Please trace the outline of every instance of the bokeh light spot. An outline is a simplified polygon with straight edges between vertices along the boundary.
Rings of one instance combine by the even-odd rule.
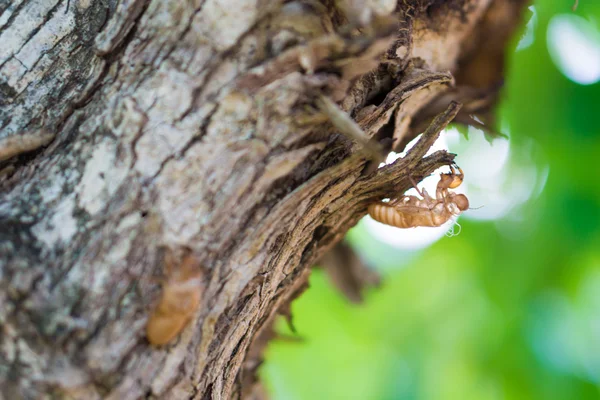
[[[526,25],[525,31],[518,44],[516,50],[518,51],[527,48],[533,44],[535,40],[535,36],[534,34],[537,23],[537,16],[535,6],[531,6],[528,8],[532,14],[529,20]]]
[[[561,14],[552,18],[548,25],[547,38],[548,48],[553,61],[563,74],[573,81],[583,85],[595,84],[600,78],[600,34],[596,28],[584,18],[575,15]]]

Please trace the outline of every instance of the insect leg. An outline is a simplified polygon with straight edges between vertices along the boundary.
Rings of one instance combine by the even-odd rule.
[[[449,188],[455,188],[462,184],[464,177],[464,173],[460,167],[455,163],[452,165],[450,165],[452,180],[449,186]],[[458,171],[458,172],[453,168],[456,167]]]
[[[418,188],[417,184],[411,175],[409,175],[409,179],[419,195],[422,197],[425,197],[422,191]]]

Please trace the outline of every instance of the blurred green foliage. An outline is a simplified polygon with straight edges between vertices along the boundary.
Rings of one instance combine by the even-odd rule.
[[[274,400],[335,399],[548,399],[600,399],[600,172],[600,83],[580,85],[559,71],[549,53],[547,36],[549,21],[558,14],[577,15],[596,25],[600,20],[600,1],[580,0],[577,11],[572,13],[570,0],[541,0],[535,3],[536,22],[533,27],[533,44],[511,53],[503,101],[498,112],[511,137],[511,147],[538,164],[549,166],[549,176],[542,192],[502,219],[488,222],[477,222],[461,218],[462,232],[458,237],[442,239],[423,251],[404,252],[375,241],[361,224],[350,232],[348,241],[385,275],[383,286],[368,293],[365,305],[351,306],[328,282],[321,270],[313,272],[310,289],[292,306],[298,341],[275,340],[270,344],[261,373]],[[282,320],[277,331],[291,335]]]

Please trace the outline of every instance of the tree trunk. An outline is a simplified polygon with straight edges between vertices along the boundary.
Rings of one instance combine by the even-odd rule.
[[[310,266],[339,240],[365,214],[368,204],[411,187],[409,176],[419,179],[453,160],[452,154],[441,152],[422,158],[441,130],[459,111],[458,98],[470,114],[489,115],[501,81],[504,47],[525,3],[520,0],[413,0],[393,1],[121,0],[0,0],[0,396],[9,399],[44,397],[87,399],[188,398],[223,398],[260,396],[253,376],[272,321],[306,285]],[[145,328],[172,270],[185,252],[200,264],[202,298],[188,325],[166,346],[150,346]],[[416,147],[405,158],[377,170],[378,153],[400,148],[440,111]]]

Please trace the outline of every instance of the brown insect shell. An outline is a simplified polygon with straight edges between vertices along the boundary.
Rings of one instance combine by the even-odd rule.
[[[459,212],[455,214],[459,214],[464,211],[469,209],[470,204],[468,198],[463,194],[455,194],[452,198],[452,202],[455,204],[459,211]]]
[[[193,256],[188,256],[184,260],[180,267],[175,269],[163,285],[161,297],[155,309],[149,318],[146,331],[148,340],[152,344],[157,346],[166,344],[176,337],[190,320],[201,302],[202,296],[202,272],[198,264],[191,257]]]
[[[438,202],[432,209],[429,217],[432,224],[423,223],[418,226],[440,226],[447,222],[451,215],[446,209],[443,203]],[[424,222],[426,221],[421,221]]]
[[[463,173],[462,169],[458,168],[458,173],[451,167],[452,173],[444,173],[440,174],[440,179],[437,186],[438,193],[441,189],[443,191],[446,189],[454,189],[461,185],[463,181],[464,177],[464,173]]]

